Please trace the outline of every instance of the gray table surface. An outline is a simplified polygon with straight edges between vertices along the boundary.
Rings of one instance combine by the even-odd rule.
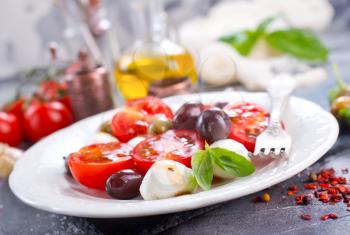
[[[350,212],[346,212],[345,204],[327,205],[317,202],[307,206],[296,206],[292,197],[285,197],[288,186],[295,184],[301,186],[303,177],[311,171],[315,171],[327,167],[333,167],[338,170],[344,167],[350,167],[350,134],[342,133],[334,147],[315,164],[298,175],[284,182],[265,190],[271,195],[271,202],[266,204],[262,203],[252,203],[251,200],[262,192],[213,206],[187,212],[149,217],[126,219],[87,219],[54,214],[42,211],[29,207],[17,199],[10,190],[6,180],[0,181],[0,234],[22,235],[29,234],[156,234],[160,233],[173,234],[295,234],[349,234],[350,222]],[[349,45],[350,39],[350,7],[346,0],[336,0],[337,17],[333,25],[323,38],[332,51],[331,61],[338,63],[340,69],[346,80],[350,80],[350,49]],[[335,84],[331,74],[330,79],[326,82],[315,87],[298,90],[295,95],[306,98],[317,103],[328,110],[327,91]],[[8,94],[15,86],[15,80],[0,82],[0,96],[2,102]],[[333,211],[339,215],[339,220],[319,221],[319,215]],[[304,213],[314,214],[314,219],[310,221],[301,220],[300,215]]]

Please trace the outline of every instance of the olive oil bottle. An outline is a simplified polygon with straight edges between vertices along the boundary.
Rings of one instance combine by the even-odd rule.
[[[149,95],[149,88],[155,84],[163,84],[169,86],[165,84],[174,84],[185,79],[191,80],[194,85],[197,81],[197,76],[194,61],[190,53],[173,39],[169,35],[167,16],[163,9],[161,0],[151,0],[143,1],[131,0],[130,2],[133,13],[134,27],[137,39],[132,47],[124,52],[117,61],[115,65],[115,77],[117,86],[122,96],[128,100],[143,97]]]

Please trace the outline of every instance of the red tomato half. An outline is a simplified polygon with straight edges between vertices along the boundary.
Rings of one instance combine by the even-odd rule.
[[[167,118],[172,119],[173,115],[171,108],[160,99],[156,97],[148,96],[148,97],[131,100],[126,103],[126,107],[131,107],[138,110],[142,110],[151,115],[164,114]]]
[[[255,147],[256,138],[261,132],[265,130],[268,124],[269,118],[269,114],[262,108],[254,104],[249,103],[245,102],[240,102],[242,103],[230,104],[224,107],[224,111],[228,114],[230,118],[232,123],[231,130],[229,137],[243,144],[249,151],[253,152]]]
[[[17,146],[22,140],[22,131],[19,120],[18,119],[15,115],[9,113],[1,112],[0,113],[0,142],[8,144],[12,146]]]
[[[204,142],[195,131],[181,130],[170,130],[162,134],[146,138],[146,139],[138,144],[133,150],[131,154],[134,160],[136,166],[139,171],[145,174],[155,161],[164,159],[177,161],[187,166],[187,167],[191,167],[191,158],[193,154],[204,147]]]
[[[112,129],[113,135],[123,142],[126,142],[135,137],[141,135],[146,135],[149,124],[147,118],[147,117],[144,112],[135,110],[130,108],[126,108],[126,109],[116,113],[113,118],[112,121]]]
[[[26,111],[24,115],[24,124],[25,130],[27,135],[31,141],[35,142],[44,137],[48,135],[73,123],[73,118],[71,112],[61,103],[56,101],[50,102],[41,102],[36,100],[31,103]]]
[[[71,172],[74,178],[81,184],[88,187],[103,190],[105,189],[105,184],[109,176],[118,171],[126,169],[130,169],[134,168],[133,162],[130,156],[130,148],[126,144],[122,144],[118,142],[111,142],[113,143],[101,144],[96,144],[84,147],[77,152],[73,153],[69,156],[68,164]]]

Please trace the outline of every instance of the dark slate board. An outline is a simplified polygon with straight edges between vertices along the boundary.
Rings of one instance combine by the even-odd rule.
[[[305,206],[295,206],[292,197],[286,197],[286,188],[293,184],[301,184],[302,180],[309,171],[316,171],[325,167],[334,167],[338,169],[345,167],[350,167],[350,135],[346,133],[341,135],[336,144],[325,156],[310,168],[298,175],[284,182],[265,190],[273,197],[269,204],[257,204],[250,202],[257,194],[251,195],[235,200],[209,207],[187,212],[149,217],[126,219],[87,219],[60,215],[49,213],[32,208],[19,201],[11,192],[6,181],[0,181],[0,235],[53,234],[145,234],[156,234],[160,233],[173,234],[277,234],[349,234],[350,222],[350,212],[346,211],[344,204],[340,203],[333,206],[315,202],[311,205]],[[350,81],[350,50],[349,46],[350,38],[350,3],[346,0],[334,0],[337,12],[337,17],[331,29],[324,35],[324,39],[332,51],[331,60],[338,63],[342,72],[348,81]],[[330,79],[325,83],[313,88],[305,88],[296,92],[296,95],[310,99],[327,109],[328,107],[326,94],[329,88],[334,85],[334,80]],[[320,221],[318,217],[327,212],[335,212],[341,217],[336,220]],[[302,221],[299,216],[305,212],[313,215],[314,219],[310,221]],[[1,83],[1,89],[9,83]]]

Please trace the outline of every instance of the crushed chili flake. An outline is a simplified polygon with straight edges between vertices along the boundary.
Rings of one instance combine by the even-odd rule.
[[[293,185],[289,187],[288,196],[295,195],[295,203],[298,205],[307,205],[311,203],[313,194],[315,198],[324,203],[331,205],[341,202],[345,203],[347,207],[347,211],[350,211],[350,185],[345,177],[335,175],[336,171],[332,168],[327,168],[329,169],[324,169],[316,173],[314,172],[310,173],[307,180],[304,183],[304,188],[308,190],[312,190],[312,194],[305,195],[300,193],[296,195],[299,191],[297,187]],[[331,213],[321,216],[321,220],[336,219],[339,217],[335,214]],[[347,168],[340,169],[344,175],[349,172]],[[304,219],[303,216],[305,215],[301,215],[302,219]]]
[[[298,187],[295,185],[290,186],[289,189],[288,187],[289,191],[297,192],[298,191]]]
[[[304,220],[311,220],[312,218],[313,217],[309,214],[305,214],[301,215],[301,218]]]
[[[313,190],[317,189],[317,185],[314,183],[305,183],[304,186],[305,189],[309,189]]]
[[[339,217],[334,213],[330,213],[328,214],[331,219],[336,219]]]

